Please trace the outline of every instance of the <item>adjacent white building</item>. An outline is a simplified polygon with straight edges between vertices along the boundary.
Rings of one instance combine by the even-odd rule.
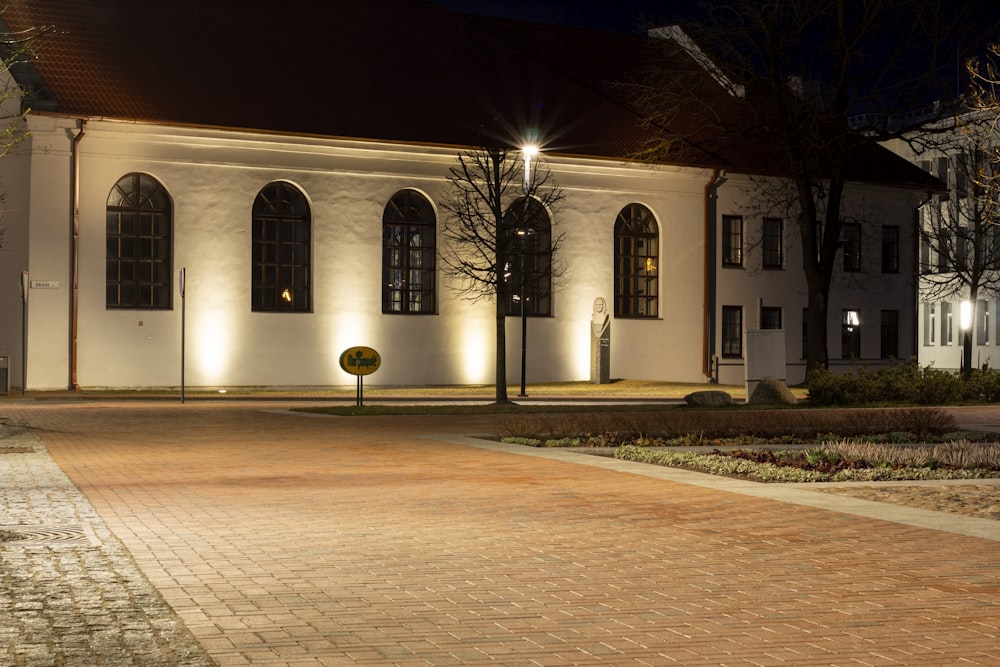
[[[341,351],[360,344],[380,351],[382,368],[368,381],[381,385],[492,384],[495,315],[492,304],[464,301],[437,258],[448,173],[459,152],[501,135],[514,147],[529,133],[543,144],[543,159],[566,196],[547,216],[553,233],[563,234],[564,283],[528,322],[527,381],[587,380],[590,376],[590,324],[595,298],[605,298],[611,311],[611,374],[613,378],[736,383],[744,381],[746,329],[783,329],[789,383],[804,379],[803,314],[807,299],[795,218],[759,215],[760,176],[737,159],[704,156],[679,164],[642,164],[627,158],[649,135],[614,82],[641,58],[641,37],[468,18],[409,0],[302,4],[285,7],[280,21],[251,3],[100,3],[12,1],[3,17],[10,31],[53,25],[37,46],[35,62],[15,73],[26,98],[28,139],[0,163],[4,202],[5,247],[0,252],[0,367],[6,362],[9,385],[34,390],[103,387],[166,387],[180,385],[183,338],[186,384],[193,387],[345,385],[354,380],[338,365]],[[914,216],[917,199],[903,162],[888,160],[892,173],[850,185],[845,211],[851,218],[830,302],[829,332],[831,365],[879,364],[916,353]],[[520,330],[516,314],[507,321],[508,381],[519,382]]]
[[[966,112],[958,119],[950,118],[938,124],[934,131],[918,133],[907,141],[895,140],[885,145],[939,179],[944,189],[921,199],[918,204],[918,223],[922,231],[918,239],[918,290],[917,357],[920,365],[959,371],[963,365],[963,349],[967,338],[971,349],[971,368],[995,368],[999,363],[1000,320],[997,315],[1000,304],[1000,209],[996,200],[997,166],[987,155],[1000,141],[990,123],[977,124],[975,115]]]

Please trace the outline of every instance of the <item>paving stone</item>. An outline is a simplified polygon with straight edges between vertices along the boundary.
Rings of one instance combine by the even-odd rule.
[[[732,480],[651,476],[612,462],[581,462],[579,455],[471,441],[468,434],[497,432],[496,417],[310,418],[252,402],[169,404],[143,401],[51,404],[26,401],[2,405],[11,418],[43,429],[29,447],[46,447],[65,475],[56,494],[47,482],[23,482],[0,498],[0,508],[13,507],[0,525],[55,522],[90,527],[98,545],[0,546],[0,588],[18,584],[27,595],[0,599],[1,619],[14,618],[16,601],[41,604],[17,617],[15,644],[37,657],[59,640],[38,638],[77,615],[93,633],[67,632],[64,654],[101,646],[109,664],[197,664],[191,656],[161,653],[182,646],[169,633],[200,640],[201,657],[223,665],[569,665],[872,664],[927,665],[1000,663],[1000,567],[994,538],[977,536],[897,519],[903,514],[838,510],[853,499],[817,494],[826,505],[812,506],[794,498]],[[79,589],[69,608],[58,591],[67,579]],[[72,573],[87,554],[93,572]]]

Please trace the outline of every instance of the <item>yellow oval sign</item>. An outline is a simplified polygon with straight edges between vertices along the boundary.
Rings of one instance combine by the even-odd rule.
[[[380,356],[374,349],[362,346],[348,348],[340,356],[340,365],[342,369],[351,374],[356,375],[367,375],[376,371],[380,366]]]

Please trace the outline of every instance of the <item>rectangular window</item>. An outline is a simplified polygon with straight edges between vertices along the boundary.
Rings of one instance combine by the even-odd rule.
[[[856,310],[844,310],[842,318],[842,359],[861,359],[861,330],[860,313]]]
[[[843,269],[846,272],[857,272],[861,270],[861,228],[859,223],[844,223],[842,231]]]
[[[951,267],[949,256],[953,245],[952,234],[945,232],[940,232],[937,237],[937,270],[941,273],[949,272]]]
[[[881,336],[880,355],[882,359],[898,359],[899,353],[899,310],[881,310]]]
[[[976,339],[978,345],[990,345],[990,302],[981,300],[977,301],[976,324]]]
[[[763,264],[763,269],[781,269],[783,265],[783,220],[779,218],[764,218],[762,234]]]
[[[725,358],[742,358],[742,307],[738,306],[722,306],[722,356]]]
[[[949,302],[941,302],[941,345],[953,345],[953,319],[952,304]]]
[[[739,216],[727,216],[722,217],[722,263],[724,267],[743,267],[743,219]]]
[[[936,307],[936,303],[928,303],[924,305],[924,336],[923,345],[930,346],[935,344],[936,340],[937,318]]]
[[[899,236],[900,228],[897,226],[892,226],[884,225],[882,229],[881,261],[883,273],[898,273],[900,269],[899,254]]]
[[[782,329],[782,308],[778,307],[766,307],[762,306],[760,316],[760,329]]]

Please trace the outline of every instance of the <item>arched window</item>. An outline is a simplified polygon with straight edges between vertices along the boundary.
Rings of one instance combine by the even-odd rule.
[[[259,312],[308,312],[311,308],[311,221],[310,207],[304,194],[290,183],[278,181],[266,185],[256,197],[252,211],[252,310]]]
[[[658,227],[653,215],[646,207],[639,204],[630,204],[619,213],[616,220],[614,233],[615,253],[615,274],[614,305],[616,317],[654,318],[658,316]]]
[[[121,178],[113,187],[107,199],[106,216],[106,307],[111,308],[134,309],[170,309],[172,304],[172,204],[169,196],[158,180],[146,174],[130,173]]]
[[[509,284],[507,311],[508,315],[520,315],[522,303],[527,316],[551,316],[552,268],[552,250],[551,221],[547,211],[537,199],[529,199],[526,224],[525,220],[525,200],[523,196],[510,205],[504,217],[504,225],[515,234],[508,255],[508,265],[504,272]]]
[[[434,211],[429,201],[417,191],[407,189],[396,193],[386,205],[383,216],[382,313],[423,314],[435,313],[435,277],[436,221]]]

